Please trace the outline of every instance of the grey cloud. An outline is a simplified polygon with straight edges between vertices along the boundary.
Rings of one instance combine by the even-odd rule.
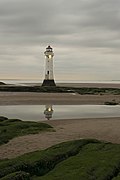
[[[41,72],[44,65],[44,57],[43,55],[44,49],[48,44],[52,44],[55,49],[55,65],[59,78],[61,73],[65,74],[76,73],[77,78],[81,72],[86,74],[94,70],[97,77],[98,73],[105,71],[104,76],[100,73],[102,78],[106,77],[113,67],[114,61],[118,61],[118,65],[114,65],[114,70],[111,76],[115,78],[120,75],[118,71],[116,70],[120,64],[119,60],[120,36],[119,30],[120,28],[120,12],[119,14],[120,0],[70,0],[72,1],[64,0],[58,0],[60,1],[52,0],[51,1],[45,0],[8,0],[1,0],[0,4],[0,70],[2,73],[2,65],[8,69],[8,75],[12,70],[10,63],[14,64],[14,68],[20,65],[24,70],[24,75],[30,74],[30,72],[34,74],[37,72],[38,77],[38,66]],[[106,73],[106,66],[108,62],[109,64],[109,68]],[[110,59],[113,63],[110,63]]]

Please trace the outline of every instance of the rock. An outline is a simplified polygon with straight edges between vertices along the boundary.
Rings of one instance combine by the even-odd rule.
[[[0,116],[0,121],[8,120],[8,118],[3,116]]]
[[[0,82],[0,85],[5,85],[5,83],[4,82]]]

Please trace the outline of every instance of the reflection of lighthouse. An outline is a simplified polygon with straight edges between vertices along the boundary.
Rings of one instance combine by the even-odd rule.
[[[44,112],[46,120],[47,119],[48,120],[52,118],[53,111],[52,106],[53,105],[46,105],[45,108],[46,108]]]
[[[44,51],[46,61],[45,74],[45,78],[43,82],[42,86],[56,86],[55,81],[54,83],[53,69],[53,58],[54,54],[52,49],[49,45],[46,49],[45,53]]]

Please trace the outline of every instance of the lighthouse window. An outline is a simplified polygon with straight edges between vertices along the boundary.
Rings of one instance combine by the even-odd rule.
[[[49,75],[49,71],[47,71],[48,76]]]

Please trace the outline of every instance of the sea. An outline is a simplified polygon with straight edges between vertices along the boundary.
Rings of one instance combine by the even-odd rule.
[[[24,84],[22,85],[29,84],[40,84],[44,81],[43,80],[37,79],[1,79],[0,81],[5,83],[8,84],[13,84],[20,85]],[[79,80],[75,81],[77,80],[72,81],[68,80],[56,80],[56,83],[99,83],[114,84],[120,84],[120,80],[81,80],[77,81]]]

